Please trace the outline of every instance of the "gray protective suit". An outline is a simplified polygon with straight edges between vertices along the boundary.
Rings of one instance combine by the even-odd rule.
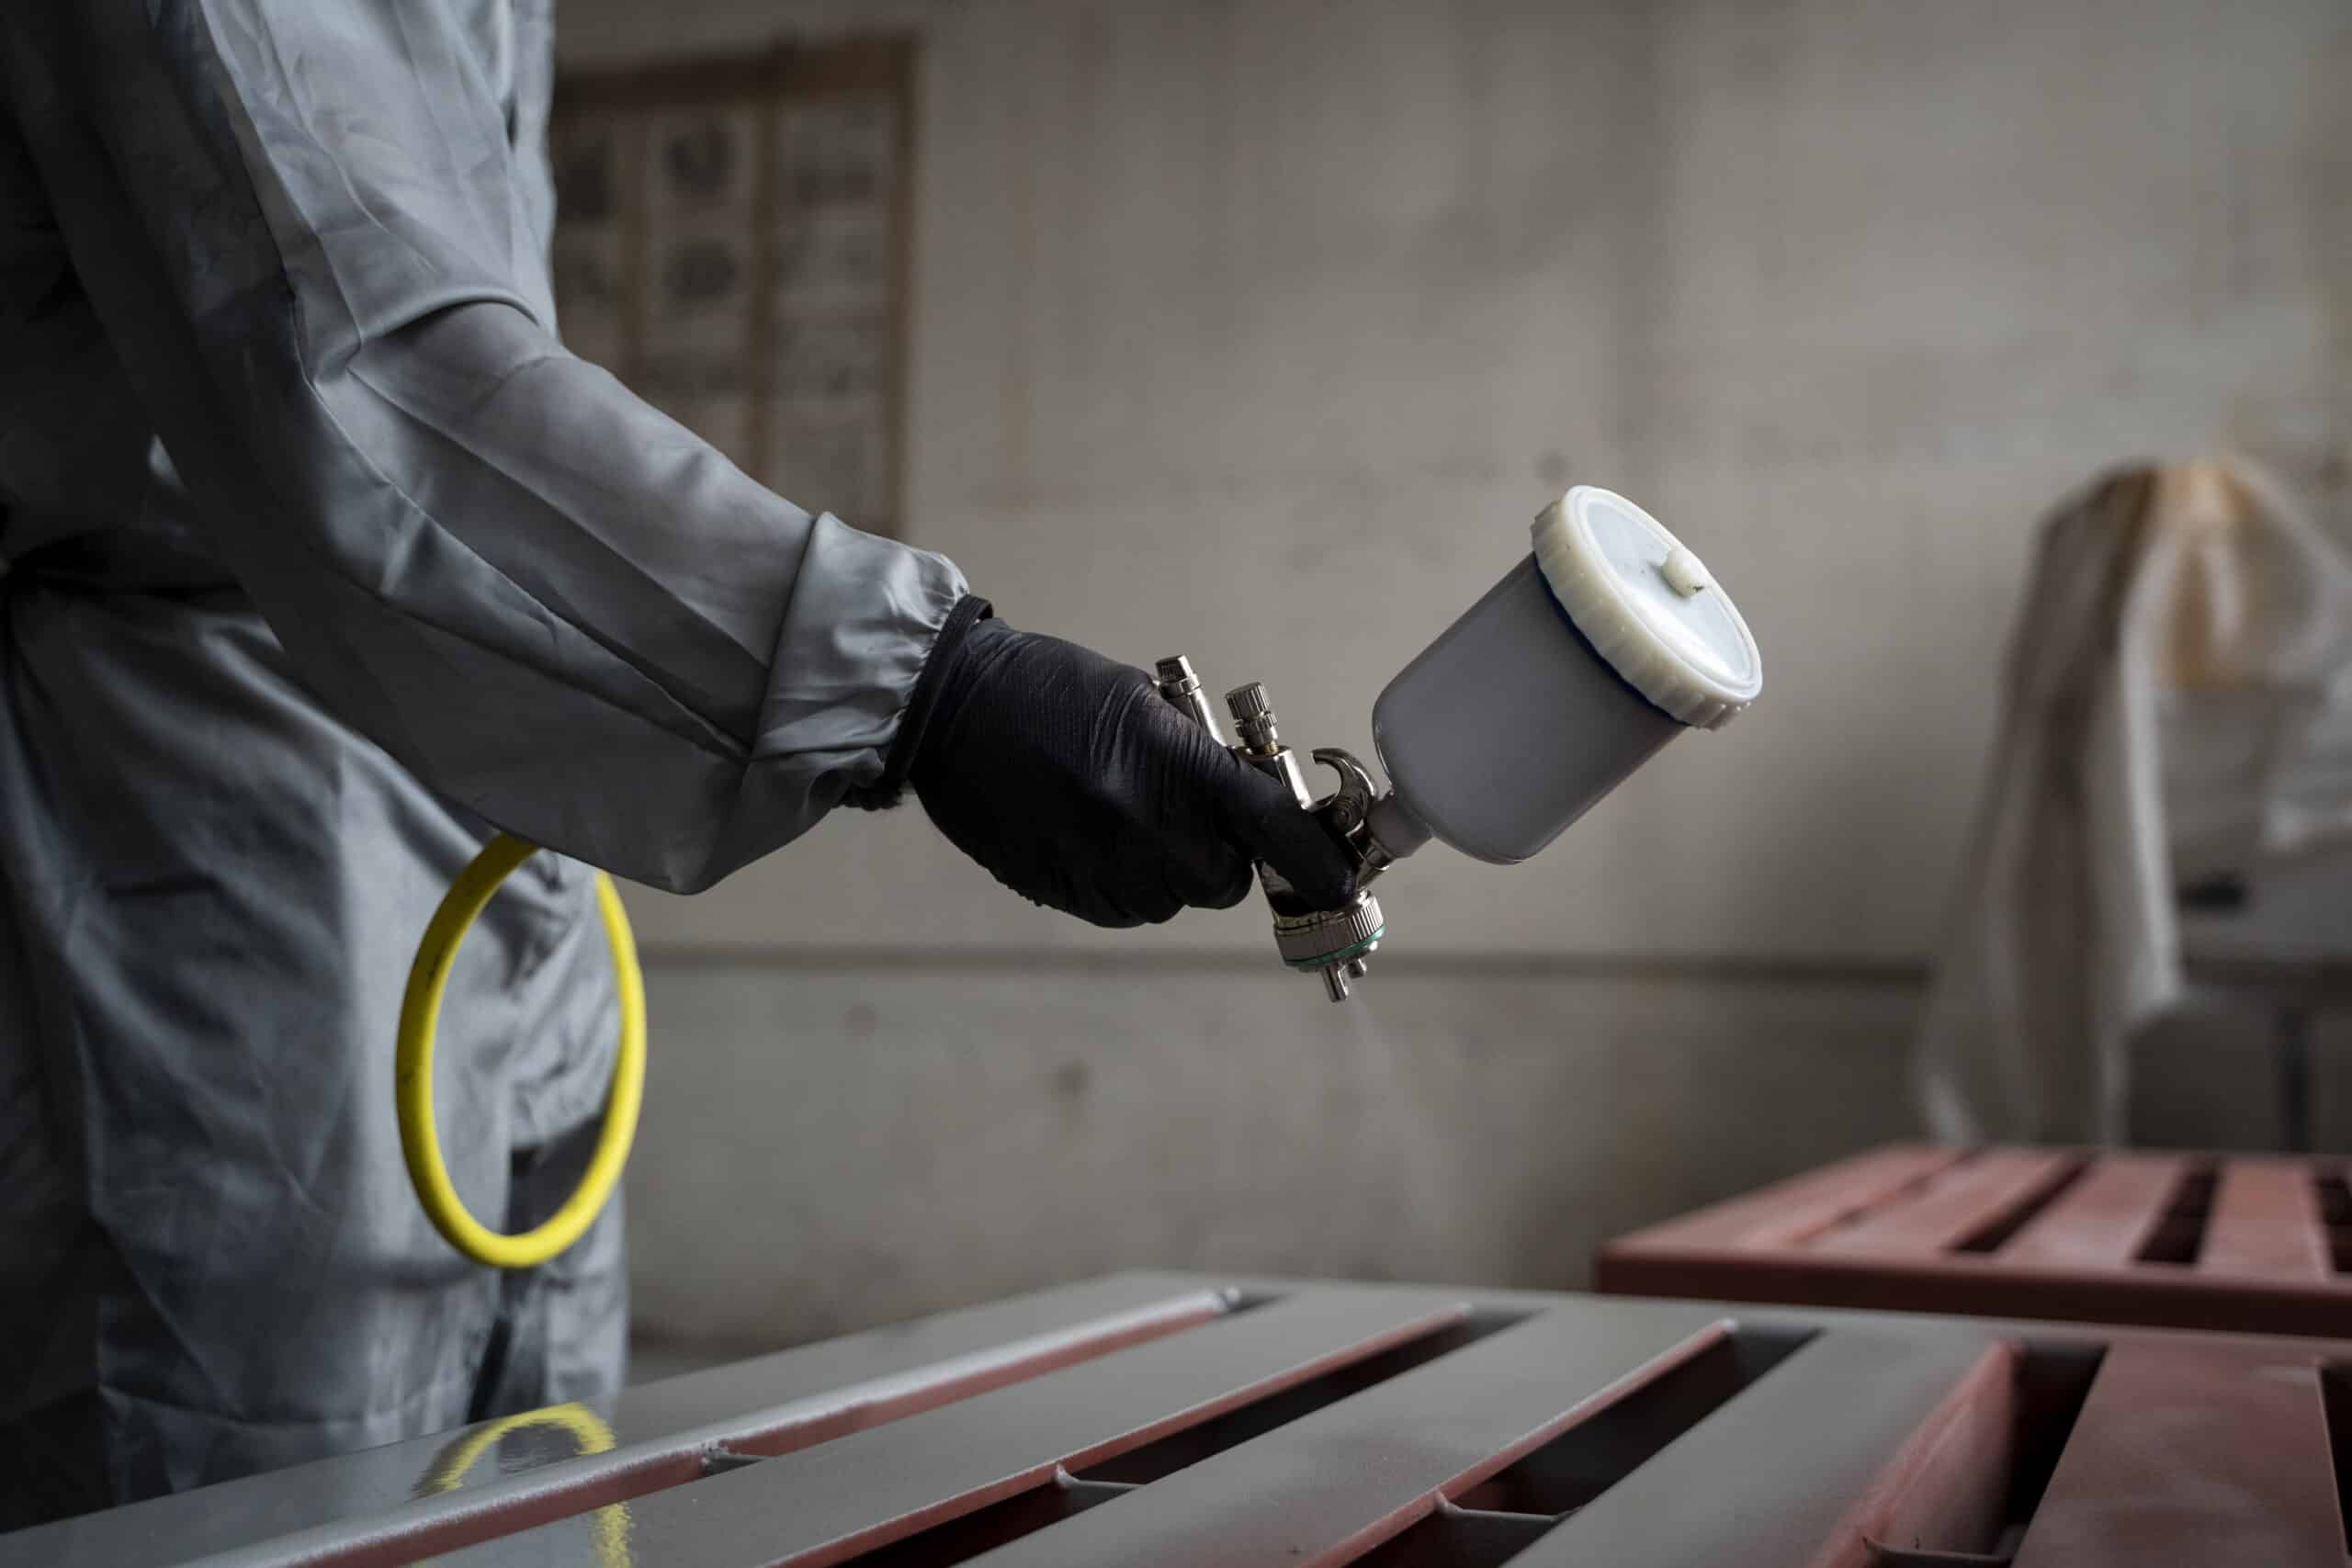
[[[0,1493],[55,1472],[47,1502],[0,1501],[0,1521],[176,1488],[615,1386],[626,1317],[618,1213],[537,1276],[504,1278],[460,1260],[433,1232],[407,1190],[391,1106],[393,1030],[404,972],[431,908],[492,825],[648,884],[695,889],[786,841],[879,773],[917,672],[965,584],[950,562],[795,509],[558,342],[546,260],[552,194],[541,151],[551,62],[548,0],[8,0],[0,12],[0,1449],[12,1456]],[[465,950],[444,1016],[439,1095],[458,1185],[485,1219],[533,1222],[567,1190],[600,1112],[615,1028],[608,967],[583,866],[544,856],[510,882]]]

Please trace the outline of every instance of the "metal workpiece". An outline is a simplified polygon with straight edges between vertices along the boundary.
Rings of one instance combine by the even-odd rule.
[[[1829,1306],[1855,1305],[2094,1322],[2337,1337],[2352,1333],[2352,1168],[2340,1160],[2177,1152],[1890,1145],[1609,1242],[1594,1259],[1597,1286],[1612,1293],[1683,1295]]]
[[[1218,1319],[1260,1300],[1186,1276],[1128,1274],[1021,1296],[629,1388],[610,1399],[558,1405],[176,1494],[0,1537],[0,1568],[149,1568],[198,1562],[219,1568],[352,1568],[420,1561],[447,1549],[512,1534],[537,1522],[587,1513],[609,1522],[630,1498],[703,1477],[707,1454],[782,1453]]]
[[[2352,1344],[1835,1311],[1272,1279],[1134,1274],[630,1390],[608,1411],[567,1406],[0,1538],[0,1563],[153,1565],[190,1562],[356,1568],[429,1558],[452,1567],[900,1568],[981,1560],[1002,1568],[1069,1568],[1108,1562],[1357,1566],[1843,1568],[1929,1562],[2090,1568],[2197,1563],[2343,1568],[2346,1550],[2329,1436],[2352,1399]],[[453,1513],[435,1477],[462,1462],[476,1506]],[[753,1404],[787,1388],[811,1417],[781,1425]]]

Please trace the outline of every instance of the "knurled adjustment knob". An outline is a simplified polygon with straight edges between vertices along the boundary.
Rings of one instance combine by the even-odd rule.
[[[1235,723],[1242,748],[1249,753],[1265,758],[1280,753],[1276,718],[1263,683],[1252,682],[1227,692],[1227,705]]]

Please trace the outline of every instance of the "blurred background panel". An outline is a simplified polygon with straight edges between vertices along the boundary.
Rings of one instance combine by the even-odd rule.
[[[697,899],[633,897],[652,964],[656,1059],[632,1189],[639,1324],[653,1337],[764,1344],[1135,1263],[1577,1285],[1599,1237],[1915,1128],[1905,1055],[1996,726],[2000,660],[2043,513],[2114,462],[2234,447],[2263,458],[2341,537],[2352,446],[2352,16],[2335,0],[1690,3],[1271,5],[562,0],[567,82],[882,39],[909,51],[902,227],[789,214],[766,239],[649,203],[638,239],[574,193],[560,249],[572,336],[799,499],[952,554],[1008,619],[1148,662],[1184,651],[1213,687],[1266,680],[1294,741],[1370,750],[1369,708],[1389,676],[1523,552],[1528,517],[1571,482],[1621,489],[1685,536],[1738,599],[1766,655],[1766,698],[1734,727],[1674,747],[1533,863],[1506,870],[1432,851],[1383,886],[1393,936],[1349,1010],[1276,968],[1258,910],[1192,915],[1151,933],[1100,933],[1011,899],[908,809],[833,817],[807,840]],[[2192,1101],[2134,1088],[2162,1136],[2272,1136],[2256,1017],[2160,1045],[2196,1065]],[[898,276],[897,342],[856,338],[858,292],[714,303],[729,244],[762,276]],[[645,257],[701,244],[710,265],[679,264],[692,319],[611,319]],[[2335,1021],[2320,1023],[2314,1125],[2342,1147],[2352,1109]],[[867,423],[823,366],[880,365]],[[705,366],[680,393],[651,384],[681,355]]]
[[[821,40],[786,39],[752,52],[640,61],[568,72],[552,130],[561,218],[555,243],[564,330],[578,352],[597,360],[771,487],[883,533],[894,532],[901,517],[916,40],[906,32]]]

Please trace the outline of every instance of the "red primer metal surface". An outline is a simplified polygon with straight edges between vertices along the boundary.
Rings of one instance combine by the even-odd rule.
[[[2188,1167],[2179,1156],[2105,1156],[2089,1167],[2076,1185],[2026,1224],[1999,1251],[2004,1261],[2012,1266],[2126,1269],[2136,1258],[2165,1210]]]
[[[1944,1168],[1915,1192],[1865,1208],[1845,1224],[1813,1235],[1809,1244],[1823,1253],[1893,1257],[1946,1253],[1961,1246],[2077,1168],[2081,1162],[2059,1151],[1994,1150]]]
[[[2335,1337],[2352,1333],[2352,1279],[2336,1263],[2352,1258],[2340,1219],[2331,1232],[2330,1195],[2346,1167],[2339,1159],[2015,1149],[1956,1151],[1893,1145],[1607,1243],[1595,1258],[1595,1283],[1603,1292]],[[2179,1209],[2188,1181],[2201,1172],[2215,1180],[2210,1206],[2198,1213]],[[1823,1213],[1847,1205],[1825,1224]]]
[[[2324,1280],[2332,1277],[2327,1234],[2321,1216],[2317,1174],[2309,1161],[2235,1159],[2222,1170],[2207,1235],[2195,1265],[2200,1273],[2225,1280]]]
[[[1877,1568],[1883,1544],[1900,1548],[1977,1539],[1993,1533],[2002,1507],[2017,1436],[2018,1347],[2005,1343],[1989,1347],[1898,1450],[1846,1515],[1811,1568]]]
[[[1759,1248],[1801,1245],[1848,1218],[1877,1208],[1902,1193],[1920,1188],[1938,1172],[1964,1157],[1962,1150],[1928,1146],[1889,1145],[1712,1206],[1657,1229],[1681,1246],[1693,1248]]]
[[[2016,1561],[2016,1568],[2132,1568],[2165,1563],[2245,1564],[2248,1568],[2343,1568],[2347,1540],[2337,1509],[2319,1383],[2320,1356],[2290,1344],[2253,1349],[2123,1342],[2109,1352]]]

